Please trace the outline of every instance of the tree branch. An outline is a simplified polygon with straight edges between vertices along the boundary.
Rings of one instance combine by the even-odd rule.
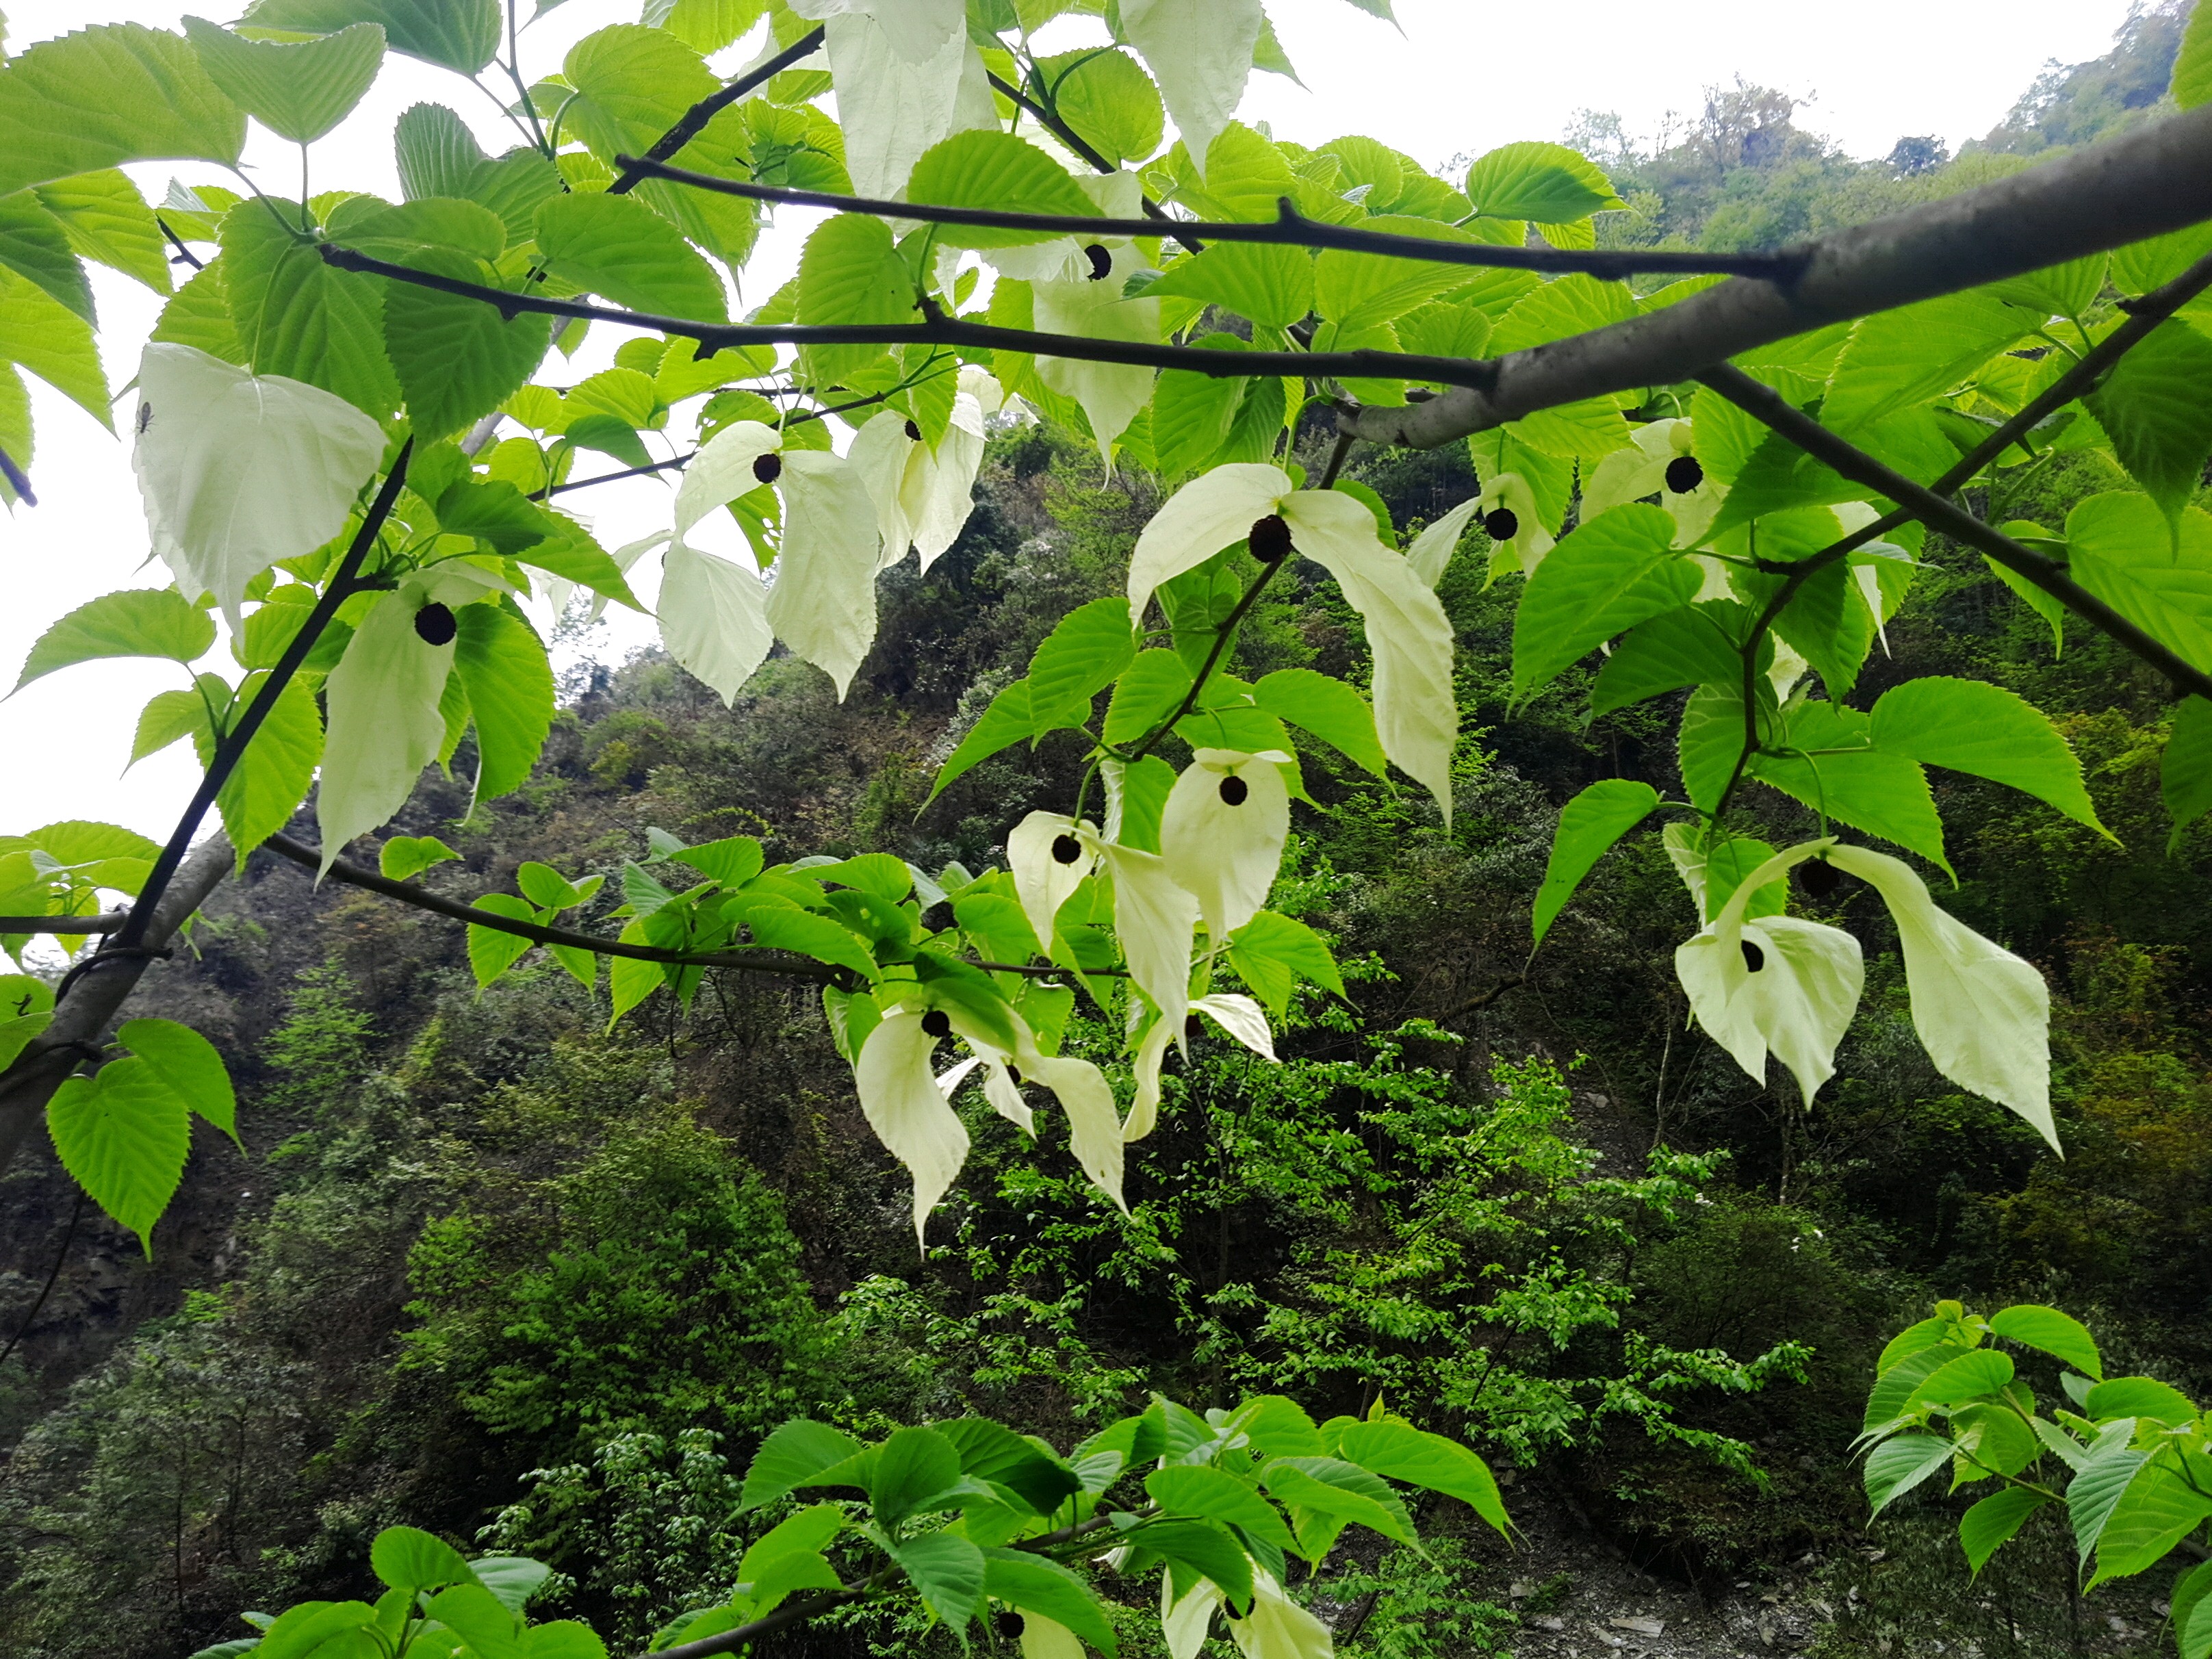
[[[2178,690],[2212,699],[2212,677],[2074,580],[2063,564],[2014,542],[1959,506],[1897,472],[1830,431],[1766,386],[1733,367],[1723,363],[1696,378],[1844,477],[1893,501],[1911,516],[1982,552],[2046,592],[2166,678]]]
[[[2212,216],[2212,106],[2201,106],[1983,187],[1815,240],[1800,248],[1808,263],[1796,282],[1786,285],[1737,278],[1640,318],[1498,358],[1491,386],[1468,386],[1405,409],[1367,408],[1346,417],[1363,439],[1415,447],[1434,447],[1546,409],[1603,394],[1682,381],[1753,348],[1832,324],[2026,273],[2185,227]]]
[[[0,935],[40,933],[58,936],[76,936],[112,933],[123,927],[130,912],[118,909],[90,916],[0,916]]]
[[[1797,252],[1729,254],[1643,250],[1573,251],[1449,241],[1328,223],[1300,215],[1288,198],[1279,199],[1277,218],[1271,222],[1177,221],[1035,214],[891,201],[735,180],[618,155],[623,167],[686,186],[755,200],[813,206],[916,222],[1097,237],[1156,237],[1187,229],[1210,242],[1231,242],[1345,250],[1434,263],[1620,277],[1638,271],[1738,275],[1787,283],[1802,269],[1806,255]]]
[[[3,448],[0,448],[0,477],[4,477],[9,486],[26,505],[35,507],[39,503],[27,476]]]
[[[676,967],[708,968],[768,974],[848,988],[855,977],[847,970],[803,956],[766,949],[689,952],[633,944],[507,917],[431,891],[415,884],[398,881],[341,860],[331,862],[326,877],[420,909],[543,945],[576,948],[598,955]],[[321,850],[280,833],[267,838],[263,847],[310,870],[321,870]],[[1028,977],[1064,977],[1066,971],[1055,967],[977,962],[968,964],[987,971],[1012,973]],[[1086,970],[1114,975],[1120,970]]]
[[[142,945],[152,913],[209,811],[284,690],[315,647],[338,609],[353,592],[355,580],[397,501],[412,452],[411,437],[402,447],[354,538],[314,605],[235,726],[222,736],[200,784],[153,866],[125,922],[114,936],[113,947],[129,949]]]
[[[826,40],[826,29],[818,26],[789,47],[695,105],[647,150],[641,162],[659,163],[673,156],[703,130],[714,116],[775,76],[815,53]],[[646,175],[635,163],[627,163],[607,191],[608,194],[627,194]]]
[[[401,265],[325,242],[321,257],[335,268],[385,277],[492,304],[507,316],[531,313],[607,322],[696,340],[702,356],[732,347],[766,344],[938,344],[1195,372],[1217,378],[1251,379],[1268,376],[1393,379],[1469,386],[1488,384],[1493,367],[1489,362],[1377,351],[1316,353],[1290,351],[1224,352],[1177,345],[1121,342],[973,324],[927,306],[921,323],[892,325],[742,325],[720,324],[520,294]]]

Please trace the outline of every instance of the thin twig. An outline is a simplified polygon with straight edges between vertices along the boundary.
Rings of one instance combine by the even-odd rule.
[[[0,475],[27,506],[36,507],[38,503],[28,477],[3,448],[0,447]]]
[[[0,1347],[0,1365],[3,1365],[34,1325],[55,1285],[74,1241],[85,1200],[85,1192],[80,1186],[76,1193],[68,1222],[48,1275],[38,1296],[3,1349]]]
[[[707,352],[749,345],[910,344],[933,343],[1160,368],[1185,369],[1217,378],[1252,379],[1269,376],[1390,379],[1475,387],[1487,384],[1492,374],[1490,362],[1369,350],[1328,353],[1287,351],[1224,352],[1184,346],[1123,342],[994,326],[946,316],[927,301],[917,324],[803,325],[713,323],[573,301],[522,295],[396,264],[325,242],[319,251],[330,265],[483,301],[511,318],[524,312],[605,322],[696,340]]]
[[[787,49],[693,106],[640,159],[643,163],[658,164],[676,155],[708,125],[714,116],[779,73],[809,57],[824,43],[826,30],[818,26]],[[627,194],[647,174],[638,165],[617,157],[622,170],[607,191],[608,194]]]
[[[1700,381],[1846,478],[1898,502],[1911,516],[1972,547],[2060,599],[2070,610],[2164,676],[2179,690],[2212,699],[2212,676],[2078,584],[2063,564],[2014,541],[1954,503],[1904,477],[1831,431],[1742,371],[1724,364],[1703,372]]]
[[[204,262],[194,255],[183,240],[167,221],[156,215],[156,223],[175,249],[179,259],[196,270],[204,268]]]
[[[988,74],[989,85],[1025,111],[1101,174],[1114,175],[1121,169],[1095,148],[1060,116],[995,73]],[[1204,251],[1204,242],[1188,230],[1177,226],[1152,197],[1146,193],[1140,198],[1143,211],[1148,218],[1161,222],[1167,233],[1193,254]]]
[[[313,609],[236,725],[221,738],[201,782],[154,864],[123,927],[112,936],[114,947],[130,949],[142,946],[156,904],[198,831],[200,823],[242,758],[249,744],[342,605],[352,595],[354,581],[398,500],[412,450],[412,438],[404,442],[355,536]]]
[[[1743,276],[1787,283],[1802,269],[1805,255],[1794,252],[1737,254],[1627,250],[1580,251],[1443,240],[1332,224],[1301,215],[1288,198],[1279,199],[1276,220],[1255,222],[1126,220],[1092,216],[1045,215],[892,201],[729,179],[641,160],[617,157],[625,168],[691,188],[757,200],[805,205],[927,222],[1099,237],[1154,237],[1184,228],[1210,242],[1234,242],[1351,251],[1437,264],[1589,275],[1618,279],[1639,271]]]
[[[128,919],[128,910],[103,912],[92,916],[62,916],[0,915],[0,935],[37,933],[58,936],[76,936],[112,933],[119,930]]]

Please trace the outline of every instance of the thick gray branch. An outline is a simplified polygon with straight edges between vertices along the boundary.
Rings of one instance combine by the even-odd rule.
[[[99,1042],[157,951],[166,950],[182,925],[230,872],[235,858],[228,839],[218,831],[199,842],[185,859],[149,917],[137,950],[100,956],[68,986],[49,1027],[0,1077],[0,1170],[6,1168],[40,1118],[53,1093],[85,1057],[83,1048]]]
[[[1358,437],[1382,443],[1433,448],[1540,410],[1605,394],[1679,382],[1754,348],[1844,320],[1989,283],[2212,219],[2212,106],[2205,106],[1999,182],[1816,240],[1800,250],[1808,257],[1802,276],[1789,284],[1735,277],[1654,313],[1494,360],[1495,380],[1486,388],[1463,386],[1407,408],[1367,408],[1345,418]]]

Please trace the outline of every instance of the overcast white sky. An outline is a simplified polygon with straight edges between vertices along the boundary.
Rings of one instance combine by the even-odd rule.
[[[1632,133],[1650,132],[1668,112],[1696,110],[1703,87],[1742,76],[1814,100],[1799,119],[1861,155],[1885,155],[1899,136],[1934,132],[1954,146],[1997,122],[2048,59],[2072,63],[2102,54],[2128,10],[2127,0],[1859,0],[1844,9],[1789,0],[1558,0],[1543,6],[1472,0],[1397,0],[1403,34],[1340,0],[1269,0],[1279,35],[1305,85],[1257,75],[1243,114],[1303,143],[1365,132],[1431,165],[1522,138],[1557,139],[1579,108],[1619,112]],[[125,661],[86,664],[51,677],[0,705],[0,834],[65,817],[105,818],[163,837],[197,779],[185,745],[122,772],[137,711],[154,692],[185,683],[175,666]],[[43,628],[76,605],[118,587],[151,585],[166,572],[141,572],[148,544],[125,446],[75,406],[33,380],[38,505],[0,518],[0,571],[13,598],[0,611],[0,685],[5,685]],[[400,111],[425,99],[454,106],[495,153],[511,143],[490,100],[453,76],[395,56],[353,118],[315,149],[315,189],[349,187],[398,198],[389,135]],[[12,50],[85,23],[124,20],[173,27],[188,10],[231,16],[223,0],[31,0],[9,7]],[[106,369],[118,387],[130,380],[160,301],[129,280],[95,270]],[[524,37],[526,71],[550,70],[573,41],[609,23],[635,20],[635,0],[569,0]],[[610,546],[666,524],[666,487],[640,481],[576,496]],[[755,264],[744,303],[765,298],[791,270],[799,227],[789,223]],[[269,166],[271,191],[296,191],[296,153],[255,128],[247,156]],[[157,166],[132,169],[156,200],[170,175],[219,180],[216,168]],[[578,371],[600,366],[614,339],[589,342]],[[728,57],[741,64],[756,49],[743,42]]]

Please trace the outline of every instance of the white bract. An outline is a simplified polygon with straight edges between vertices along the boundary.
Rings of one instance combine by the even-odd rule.
[[[1161,1091],[1161,1073],[1170,1042],[1182,1043],[1186,1034],[1183,1024],[1157,1016],[1136,1046],[1133,1066],[1136,1086],[1131,1109],[1122,1128],[1123,1140],[1133,1143],[1146,1138],[1156,1126]],[[1218,993],[1191,1000],[1190,1011],[1210,1018],[1225,1033],[1270,1062],[1278,1060],[1263,1010],[1251,998],[1237,994]]]
[[[1101,840],[1085,830],[1079,839],[1103,857],[1115,885],[1115,926],[1132,979],[1163,1016],[1179,1025],[1189,1008],[1188,984],[1192,949],[1199,913],[1199,901],[1173,879],[1162,857]]]
[[[1913,1024],[1932,1061],[1948,1079],[2009,1108],[2039,1131],[2055,1150],[2060,1150],[2049,1104],[2049,992],[2038,970],[1935,906],[1921,878],[1900,860],[1862,847],[1836,846],[1828,856],[1834,866],[1867,881],[1881,893],[1898,929],[1909,986]]]
[[[882,544],[879,562],[886,568],[899,562],[910,546],[918,549],[924,572],[951,546],[974,511],[973,487],[982,460],[986,441],[985,408],[975,395],[963,389],[956,394],[947,430],[933,449],[908,434],[907,420],[895,414],[882,414],[864,424],[850,445],[849,459],[873,502]]]
[[[1085,1659],[1087,1650],[1080,1638],[1066,1627],[1041,1615],[1029,1612],[1019,1615],[1022,1620],[1019,1646],[1023,1659]]]
[[[824,451],[788,451],[777,485],[783,506],[783,520],[774,575],[764,611],[769,626],[799,656],[822,668],[835,681],[841,702],[874,640],[877,619],[875,582],[880,545],[875,509],[864,483],[848,459]]]
[[[1329,1629],[1310,1612],[1290,1600],[1272,1574],[1255,1565],[1253,1600],[1246,1618],[1228,1618],[1229,1632],[1245,1659],[1329,1659],[1333,1648]]]
[[[1018,899],[1042,946],[1050,953],[1057,912],[1098,863],[1095,826],[1086,822],[1079,824],[1067,816],[1039,811],[1030,813],[1007,836],[1007,854]],[[1063,862],[1054,850],[1066,851],[1063,842],[1073,844],[1077,856]]]
[[[1223,549],[1246,538],[1258,520],[1279,515],[1290,528],[1295,550],[1327,568],[1361,618],[1374,660],[1372,690],[1378,734],[1385,756],[1429,789],[1449,819],[1451,760],[1457,732],[1457,708],[1452,678],[1452,629],[1434,592],[1405,557],[1380,542],[1376,519],[1357,498],[1337,490],[1295,490],[1281,469],[1267,464],[1231,464],[1218,467],[1180,489],[1149,522],[1133,551],[1127,580],[1132,615],[1140,624],[1157,586],[1205,562]]]
[[[1480,495],[1461,503],[1424,530],[1406,552],[1407,562],[1431,590],[1437,586],[1446,571],[1469,522],[1482,507]]]
[[[1760,887],[1832,843],[1816,841],[1778,854],[1746,877],[1710,925],[1676,951],[1677,972],[1698,1023],[1755,1079],[1764,1083],[1770,1049],[1796,1079],[1808,1109],[1820,1086],[1833,1074],[1832,1054],[1856,1011],[1864,979],[1860,947],[1852,935],[1824,925],[1784,916],[1747,917],[1746,908]]]
[[[1122,297],[1125,280],[1146,267],[1146,261],[1132,243],[1107,244],[1111,266],[1105,276],[1094,278],[1086,259],[1079,273],[1033,284],[1034,325],[1042,331],[1126,343],[1156,344],[1161,340],[1160,302],[1155,299]],[[1155,371],[1145,366],[1096,362],[1040,355],[1036,371],[1049,388],[1082,405],[1107,466],[1111,467],[1113,447],[1137,413],[1151,402],[1155,387]]]
[[[1161,1578],[1161,1619],[1164,1640],[1173,1659],[1196,1659],[1208,1636],[1213,1614],[1224,1601],[1224,1592],[1209,1579],[1199,1579],[1179,1600],[1174,1596],[1174,1572],[1163,1572]]]
[[[1533,489],[1521,473],[1509,471],[1498,474],[1487,483],[1478,499],[1479,509],[1486,520],[1501,509],[1512,513],[1515,521],[1515,534],[1495,543],[1486,580],[1494,581],[1501,575],[1514,570],[1530,576],[1556,544],[1540,519]]]
[[[438,757],[447,726],[440,705],[454,657],[454,643],[428,644],[416,629],[416,614],[428,604],[464,605],[506,583],[477,567],[453,561],[406,575],[395,591],[380,596],[361,620],[325,684],[328,725],[316,802],[324,872],[353,839],[388,822],[408,800],[424,768]]]
[[[258,376],[190,346],[155,342],[142,355],[134,465],[155,553],[171,569],[188,599],[211,592],[236,631],[246,585],[276,562],[313,552],[343,532],[362,487],[376,471],[386,445],[379,423],[346,401],[319,388],[281,377]]]
[[[1160,825],[1162,853],[1170,877],[1197,899],[1213,951],[1263,907],[1279,864],[1289,829],[1289,797],[1280,765],[1291,757],[1275,750],[1253,755],[1237,750],[1200,749],[1170,792]]]
[[[927,150],[958,131],[999,125],[981,54],[967,41],[963,9],[951,0],[882,0],[882,3],[858,4],[850,0],[802,0],[823,17],[848,174],[857,195],[892,199],[902,194],[915,163]]]
[[[1120,11],[1122,32],[1152,70],[1168,109],[1194,164],[1203,172],[1212,140],[1233,120],[1249,76],[1264,18],[1261,0],[1123,0]]]
[[[922,1028],[923,1010],[901,1007],[886,1014],[866,1037],[854,1067],[857,1091],[866,1118],[883,1145],[908,1170],[914,1182],[912,1212],[918,1241],[923,1243],[927,1216],[958,1175],[970,1143],[965,1127],[951,1108],[930,1067],[938,1040]]]

